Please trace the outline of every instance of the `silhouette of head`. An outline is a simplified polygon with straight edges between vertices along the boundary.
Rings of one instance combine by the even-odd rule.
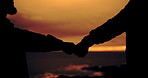
[[[8,14],[12,15],[17,13],[17,11],[15,7],[14,8],[14,4],[13,0],[0,0],[0,16],[4,16]]]

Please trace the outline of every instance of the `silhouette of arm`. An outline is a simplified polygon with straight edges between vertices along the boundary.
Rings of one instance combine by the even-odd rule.
[[[89,35],[85,36],[79,44],[83,45],[87,47],[89,47],[93,45],[94,44],[98,44],[103,43],[110,40],[123,33],[124,32],[126,32],[126,26],[128,25],[129,21],[127,21],[131,18],[129,18],[130,16],[128,15],[129,11],[129,5],[127,5],[124,9],[119,12],[116,16],[111,19],[110,19],[105,23],[99,27],[98,27],[90,32]]]
[[[17,9],[14,7],[14,3],[13,0],[0,0],[0,22],[1,30],[4,36],[4,38],[3,36],[5,42],[3,43],[7,44],[7,48],[9,45],[10,47],[8,48],[13,47],[14,51],[19,52],[25,51],[26,52],[45,52],[61,50],[65,51],[65,53],[70,54],[72,54],[68,51],[75,45],[73,43],[67,42],[63,42],[63,41],[56,38],[51,35],[44,35],[37,33],[36,33],[29,31],[17,28],[14,28],[14,24],[10,22],[10,20],[6,18],[7,14],[12,15],[16,14],[17,13]],[[10,39],[13,38],[13,41]]]
[[[16,50],[18,50],[28,52],[28,51],[31,52],[45,52],[61,50],[63,43],[63,41],[56,38],[50,35],[45,36],[45,35],[40,34],[32,32],[27,30],[23,30],[18,28],[14,28],[14,39]]]

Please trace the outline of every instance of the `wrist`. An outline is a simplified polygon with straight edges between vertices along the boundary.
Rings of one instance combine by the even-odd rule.
[[[93,42],[91,37],[89,36],[85,36],[87,37],[84,37],[80,43],[77,44],[85,47],[90,47],[94,45],[94,42]]]

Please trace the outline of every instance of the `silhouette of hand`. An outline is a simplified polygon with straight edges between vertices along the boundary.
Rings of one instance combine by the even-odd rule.
[[[74,45],[76,44],[69,42],[64,42],[63,45],[63,49],[62,49],[64,53],[71,55],[74,54],[79,57],[83,57],[86,56],[86,55],[88,52],[89,47],[84,46],[81,44]]]
[[[75,44],[71,42],[63,42],[63,47],[62,51],[67,54],[71,54],[69,55],[74,54],[72,53],[76,50],[74,50],[75,46]]]
[[[73,53],[79,57],[83,57],[86,56],[86,55],[88,52],[89,47],[83,46],[83,45],[79,43],[79,45],[78,43],[75,47],[75,52]]]

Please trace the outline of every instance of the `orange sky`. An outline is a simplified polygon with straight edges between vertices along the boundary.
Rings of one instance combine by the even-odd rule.
[[[86,35],[88,34],[90,30],[94,29],[99,26],[106,22],[109,18],[111,18],[117,14],[128,2],[130,0],[13,0],[15,1],[15,5],[18,11],[18,13],[17,14],[13,16],[9,16],[9,17],[13,23],[14,22],[18,28],[27,29],[31,31],[32,31],[44,34],[49,34],[53,35],[58,38],[63,40],[64,41],[68,41],[73,42],[76,44]],[[110,41],[100,45],[94,46],[95,47],[108,46],[113,46],[114,50],[116,45],[117,47],[118,48],[122,49],[124,48],[122,47],[126,45],[125,34],[124,32],[123,34]],[[105,47],[104,50],[106,50]]]

